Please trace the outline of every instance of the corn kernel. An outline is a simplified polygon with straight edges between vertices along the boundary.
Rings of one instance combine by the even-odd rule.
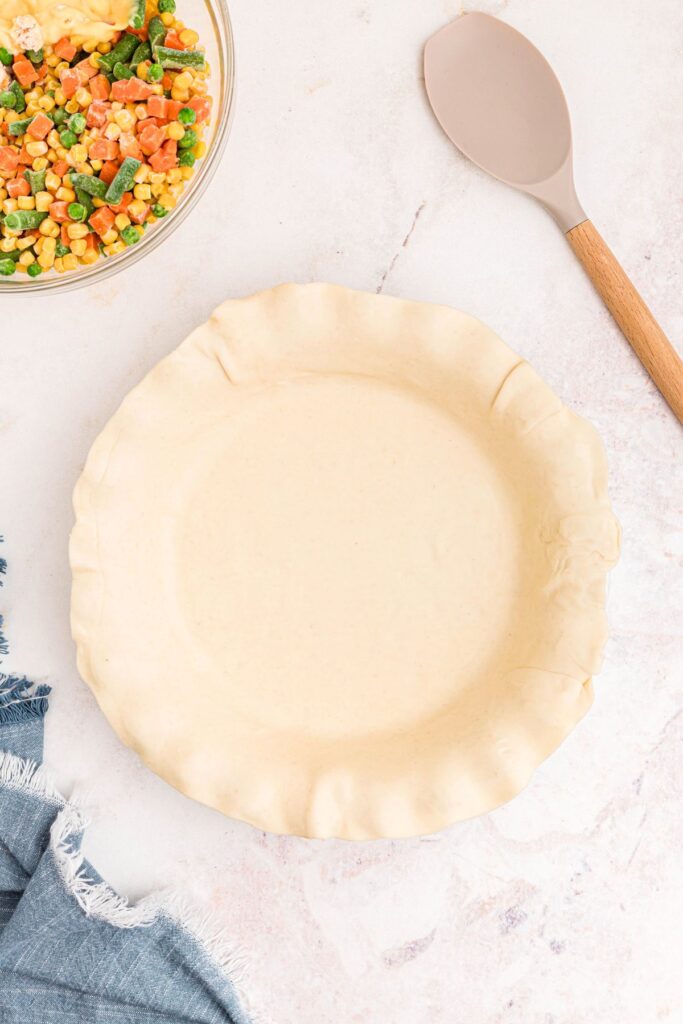
[[[140,199],[134,199],[129,205],[128,209],[132,217],[136,219],[143,217],[146,212],[146,204]]]
[[[77,144],[72,147],[70,152],[71,158],[74,164],[82,163],[86,161],[88,152],[86,146],[81,144]]]
[[[45,61],[50,68],[55,68],[60,62],[60,58],[54,53],[46,56]]]
[[[55,101],[53,97],[48,95],[44,95],[39,101],[39,105],[42,110],[47,111],[51,111],[55,106]]]
[[[79,106],[74,94],[74,98],[67,101],[65,105],[66,111],[71,114],[78,112]]]
[[[17,239],[17,248],[21,251],[27,249],[33,245],[35,241],[40,241],[41,239],[36,240],[31,236],[29,236]]]
[[[119,213],[115,218],[114,223],[119,232],[125,228],[131,224],[130,218],[124,213]]]
[[[167,137],[176,141],[181,140],[185,134],[185,129],[181,123],[177,122],[172,122],[167,126],[166,131]]]
[[[71,250],[75,256],[82,257],[86,253],[87,249],[87,244],[85,239],[77,239],[72,241],[71,246]]]
[[[167,182],[172,183],[176,183],[181,180],[181,168],[171,168],[166,174],[166,178]]]
[[[49,165],[49,161],[44,157],[38,157],[33,160],[32,169],[36,171],[41,171],[46,170]]]
[[[117,112],[114,116],[115,123],[124,131],[130,131],[136,120],[135,115],[125,109]]]
[[[55,254],[53,253],[42,251],[38,258],[38,262],[42,268],[46,270],[51,269],[55,261]]]
[[[47,191],[40,191],[35,197],[35,209],[39,212],[47,212],[54,199],[53,195]]]
[[[182,103],[187,103],[189,99],[189,93],[187,90],[178,88],[174,85],[171,91],[171,96],[173,100],[178,101]]]
[[[107,42],[103,42],[98,45],[98,52],[102,54],[106,54],[110,52],[112,48],[111,43]]]
[[[48,171],[46,175],[45,183],[48,190],[52,192],[56,192],[59,187],[61,187],[61,178],[52,171]]]
[[[53,269],[60,274],[64,272],[65,269],[63,263],[63,258],[55,258],[55,261],[53,265]]]
[[[165,27],[170,28],[174,25],[174,15],[168,12],[161,13],[161,20]]]
[[[149,184],[137,184],[133,190],[135,198],[142,201],[149,201],[151,198],[151,189]]]
[[[26,151],[32,158],[44,156],[48,151],[48,145],[43,141],[37,141],[35,142],[30,142],[26,144]]]
[[[143,104],[138,104],[134,109],[136,119],[139,120],[145,119],[148,115],[147,107]]]
[[[147,77],[148,64],[143,61],[137,65],[136,70],[136,76],[142,80],[142,81],[146,81]]]
[[[186,181],[190,180],[193,176],[195,171],[194,167],[184,167],[181,169],[182,175],[182,180]]]
[[[0,187],[0,203],[6,199],[8,194],[5,188]]]
[[[40,224],[39,229],[40,234],[47,236],[52,234],[53,229],[56,229],[59,233],[59,227],[55,221],[48,217]]]
[[[20,257],[18,262],[24,266],[29,266],[35,262],[35,256],[29,251],[25,251]]]
[[[12,198],[7,198],[2,203],[2,211],[6,214],[17,211],[17,203],[16,199]]]
[[[7,253],[11,252],[15,250],[17,246],[17,239],[14,237],[5,237],[0,242],[0,249],[3,253]]]
[[[89,234],[89,230],[85,224],[76,223],[74,224],[68,224],[67,231],[68,237],[73,240],[84,239]]]
[[[103,161],[94,159],[90,161],[91,167],[92,167],[94,172],[97,172],[101,170],[103,165]]]
[[[56,195],[57,199],[63,201],[70,203],[76,201],[76,195],[73,189],[63,186],[57,190]]]
[[[149,176],[150,170],[149,165],[143,163],[140,167],[136,173],[134,177],[134,182],[137,184],[142,184],[147,182]]]
[[[104,132],[105,137],[110,140],[116,140],[120,137],[122,129],[117,123],[113,122],[107,126]]]
[[[169,192],[163,192],[159,197],[159,201],[162,206],[168,210],[173,209],[176,204],[176,200],[173,195]]]
[[[55,91],[55,101],[58,106],[64,106],[66,99],[63,89],[57,88]]]
[[[63,258],[63,264],[64,270],[70,271],[78,268],[78,258],[72,253],[67,253]]]
[[[95,249],[89,249],[81,258],[81,262],[86,265],[90,265],[96,263],[99,258],[99,252]]]
[[[154,185],[159,184],[164,182],[165,178],[165,174],[162,172],[151,172],[149,175],[149,181]]]
[[[35,210],[36,206],[35,197],[33,196],[19,196],[17,202],[18,200],[18,210]]]
[[[53,237],[46,237],[43,241],[42,251],[45,253],[55,252],[56,246],[56,239]]]
[[[101,240],[104,245],[110,245],[117,241],[118,237],[118,232],[113,228],[101,236]]]
[[[180,40],[184,45],[186,47],[194,47],[199,41],[199,36],[194,30],[186,29],[181,31],[179,35]]]
[[[81,87],[74,93],[74,98],[81,108],[87,108],[92,102],[92,95],[85,87]]]
[[[117,241],[117,242],[105,247],[105,253],[109,256],[113,256],[118,254],[124,251],[127,247],[123,241]]]

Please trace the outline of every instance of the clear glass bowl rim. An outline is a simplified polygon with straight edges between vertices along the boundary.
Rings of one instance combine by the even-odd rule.
[[[140,243],[114,257],[110,257],[82,270],[69,272],[62,275],[51,274],[41,278],[0,278],[0,295],[14,293],[32,294],[69,291],[104,281],[120,271],[130,267],[151,253],[168,238],[193,210],[213,178],[225,149],[231,126],[234,109],[235,83],[235,57],[232,24],[226,0],[203,0],[213,24],[219,52],[219,72],[220,94],[217,104],[216,115],[218,122],[207,154],[199,166],[198,174],[174,211],[145,236]],[[216,79],[214,70],[212,81]]]

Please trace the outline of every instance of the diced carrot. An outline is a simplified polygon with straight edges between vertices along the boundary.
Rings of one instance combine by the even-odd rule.
[[[104,102],[103,100],[96,99],[87,107],[86,122],[88,127],[103,127],[107,122],[107,112],[110,108],[110,104]],[[105,78],[108,90],[109,84]],[[94,78],[92,82],[97,81]]]
[[[138,224],[142,224],[147,218],[149,211],[149,207],[147,204],[143,204],[136,212],[133,212],[128,208],[127,213],[132,222]]]
[[[14,198],[30,195],[31,189],[28,182],[24,177],[12,179],[6,182],[5,187],[10,198]]]
[[[59,223],[64,223],[70,220],[68,213],[68,204],[64,201],[54,201],[49,208],[49,214],[52,219]]]
[[[130,157],[136,159],[140,159],[142,154],[139,144],[132,133],[126,132],[122,132],[119,138],[120,155],[124,158]]]
[[[176,100],[168,99],[166,102],[166,118],[169,120],[176,120],[183,104]]]
[[[20,155],[18,151],[8,146],[2,146],[0,149],[0,170],[4,175],[13,173],[17,169]]]
[[[115,214],[126,213],[133,197],[131,192],[126,192],[122,197],[121,202],[115,205],[111,205],[110,208]]]
[[[44,62],[37,70],[38,77],[38,81],[41,82],[43,81],[49,69],[47,63]]]
[[[98,160],[109,161],[116,160],[119,154],[119,145],[117,141],[105,138],[96,138],[91,144],[88,152],[89,158]]]
[[[94,212],[89,219],[89,223],[97,233],[101,236],[107,233],[114,223],[115,217],[114,213],[108,207],[104,206]]]
[[[136,131],[138,135],[142,133],[149,126],[159,127],[168,123],[164,118],[149,117],[141,120],[136,123]]]
[[[68,234],[68,225],[65,223],[63,223],[60,230],[60,235],[62,243],[66,246],[70,248],[72,240],[70,238]]]
[[[164,42],[165,47],[177,50],[184,50],[185,47],[175,30],[170,30],[166,35]]]
[[[171,91],[173,83],[173,80],[170,74],[165,73],[162,78],[161,82],[164,90],[167,91]]]
[[[155,172],[167,171],[176,166],[178,162],[177,157],[177,143],[173,140],[167,140],[160,151],[149,156],[149,163]]]
[[[21,150],[19,154],[19,163],[23,164],[27,166],[31,166],[34,158],[29,154],[26,148],[26,145],[23,145]]]
[[[94,101],[108,99],[110,91],[110,84],[108,80],[104,75],[98,74],[91,79],[89,83],[89,89]]]
[[[149,97],[147,104],[147,110],[150,117],[166,118],[166,107],[167,101],[163,96],[153,95]]]
[[[77,52],[77,47],[71,43],[68,37],[64,36],[54,46],[54,52],[60,59],[69,62],[74,58]]]
[[[53,173],[62,178],[69,170],[69,165],[67,161],[63,160],[59,160],[54,163],[52,167]]]
[[[35,83],[38,79],[38,74],[30,61],[24,55],[20,54],[15,57],[13,68],[14,75],[21,86],[25,88]]]
[[[53,122],[46,114],[39,112],[33,119],[26,132],[35,139],[42,140],[47,136],[54,126]]]
[[[212,100],[210,97],[201,97],[197,96],[192,98],[186,105],[195,111],[198,123],[208,120],[211,114]]]
[[[98,246],[98,242],[96,236],[94,232],[90,232],[85,238],[86,244],[86,249],[97,250]]]
[[[118,171],[119,167],[117,163],[112,161],[108,161],[103,164],[101,171],[100,169],[99,177],[108,184],[112,182]]]
[[[166,133],[164,128],[150,125],[142,130],[138,137],[141,149],[145,155],[149,156],[159,150],[165,141]]]
[[[80,74],[85,83],[97,75],[98,75],[98,71],[91,63],[89,58],[86,58],[77,64],[76,63],[75,68]]]
[[[59,75],[62,89],[66,98],[69,99],[73,97],[76,91],[82,84],[82,80],[80,72],[75,68],[62,69]]]
[[[153,94],[151,86],[136,77],[127,80],[125,79],[114,82],[111,89],[111,98],[116,101],[127,102],[138,102],[146,100]]]

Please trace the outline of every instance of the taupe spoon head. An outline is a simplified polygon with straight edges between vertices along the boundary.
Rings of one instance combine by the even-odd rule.
[[[540,52],[521,33],[494,17],[480,13],[466,13],[430,38],[425,47],[424,64],[427,93],[436,116],[451,141],[473,162],[498,179],[539,199],[566,232],[587,218],[576,197],[573,180],[571,125],[566,101],[561,86],[552,69]]]

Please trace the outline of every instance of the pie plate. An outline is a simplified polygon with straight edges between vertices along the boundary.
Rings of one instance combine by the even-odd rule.
[[[243,300],[227,302],[133,389],[95,442],[74,494],[72,624],[80,671],[116,732],[156,772],[184,794],[263,829],[312,837],[375,838],[429,833],[496,807],[518,793],[588,709],[606,635],[605,574],[618,557],[619,531],[608,502],[606,465],[594,428],[568,410],[530,367],[479,321],[451,309],[359,293],[328,285],[286,285]]]

